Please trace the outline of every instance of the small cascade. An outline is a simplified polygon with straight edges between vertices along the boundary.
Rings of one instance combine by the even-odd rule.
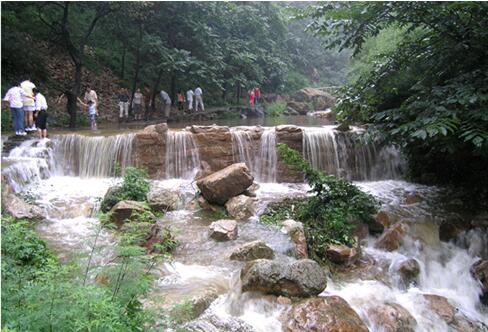
[[[3,159],[3,165],[2,174],[5,178],[7,182],[12,188],[14,192],[19,192],[28,184],[50,177],[54,163],[54,154],[51,141],[47,140],[39,140],[33,139],[22,142],[21,145],[13,149],[6,158]]]
[[[57,166],[58,174],[65,175],[71,175],[83,177],[108,177],[115,176],[118,167],[123,175],[124,168],[133,164],[132,154],[134,134],[128,134],[103,137],[92,137],[73,134],[71,135],[64,135],[56,137],[56,142],[55,147],[58,164]]]
[[[261,142],[258,154],[255,161],[254,169],[254,173],[255,178],[258,182],[267,183],[276,182],[277,168],[277,161],[276,138],[276,133],[273,127],[264,131],[261,137]]]
[[[254,158],[252,145],[252,141],[251,132],[243,130],[239,130],[235,128],[231,128],[233,154],[234,158],[234,162],[239,163],[244,162],[252,173],[253,169],[253,164]]]
[[[352,180],[366,180],[397,179],[401,177],[404,167],[404,162],[398,150],[391,146],[379,147],[374,144],[361,142],[358,130],[346,133],[337,131],[331,126],[318,128],[304,128],[303,143],[303,150],[304,158],[310,162],[314,167],[332,175],[339,176]]]
[[[166,172],[166,178],[173,178],[192,179],[196,173],[200,164],[200,162],[197,148],[191,132],[183,131],[168,131],[166,141],[166,152],[165,156]]]

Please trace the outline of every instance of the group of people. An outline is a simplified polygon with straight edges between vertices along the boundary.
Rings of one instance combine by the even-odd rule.
[[[256,87],[248,91],[248,93],[249,103],[250,107],[254,107],[256,105],[260,102],[260,88],[258,87]]]
[[[132,99],[132,109],[134,116],[134,120],[142,120],[142,104],[144,100],[146,112],[147,114],[150,104],[150,94],[148,88],[145,89],[145,94],[142,93],[140,88],[137,88]],[[129,101],[130,99],[128,91],[126,88],[122,88],[118,94],[119,106],[119,121],[128,120],[129,110]]]
[[[12,117],[12,123],[16,136],[23,136],[27,134],[27,132],[37,131],[39,138],[47,138],[47,104],[46,99],[41,93],[34,83],[33,83],[28,79],[18,83],[8,90],[3,100],[4,101],[9,103],[9,105]]]

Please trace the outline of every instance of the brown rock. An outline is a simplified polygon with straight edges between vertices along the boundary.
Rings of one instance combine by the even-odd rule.
[[[351,332],[367,332],[368,328],[360,318],[358,314],[351,308],[345,300],[338,296],[326,296],[328,297],[311,298],[294,305],[292,309],[284,316],[283,331],[288,332],[318,331]]]
[[[224,212],[224,211],[223,207],[219,206],[220,205],[210,204],[203,196],[199,195],[197,201],[198,205],[203,209],[209,211],[217,212],[218,211]]]
[[[454,321],[455,313],[455,308],[448,302],[447,298],[438,295],[428,294],[424,294],[423,296],[426,301],[429,308],[438,315],[445,321],[449,324]]]
[[[349,246],[341,245],[329,244],[326,250],[326,254],[329,260],[337,264],[351,264],[359,257],[358,252],[355,248],[347,247]]]
[[[371,232],[376,233],[380,233],[390,226],[390,219],[388,214],[384,211],[380,211],[373,216],[373,221],[368,225]]]
[[[214,239],[218,241],[227,241],[236,239],[238,234],[237,222],[234,220],[229,220],[224,219],[213,222],[210,226],[209,236]]]
[[[242,220],[247,219],[255,215],[255,201],[253,198],[243,195],[239,195],[234,197],[233,197],[228,200],[225,205],[226,209],[230,216],[238,220]]]
[[[165,168],[165,154],[162,152],[166,150],[166,136],[167,128],[166,124],[160,124],[158,125],[152,125],[147,127],[142,131],[136,133],[134,140],[134,162],[137,167],[146,169],[150,178],[157,178],[163,176]]]
[[[253,178],[245,163],[238,163],[227,167],[208,176],[197,181],[197,185],[206,200],[211,203],[216,203],[222,205],[230,198],[238,195],[244,192],[253,182]]]
[[[398,249],[402,243],[403,236],[404,232],[402,223],[397,223],[384,232],[382,236],[375,242],[375,247],[381,249],[388,251],[392,251]]]
[[[308,258],[308,253],[306,239],[303,228],[303,224],[301,222],[297,222],[291,219],[283,221],[281,231],[289,235],[294,245],[295,253],[297,258],[305,259]]]
[[[330,110],[325,110],[327,111],[318,111],[311,113],[312,116],[318,118],[327,119],[333,121],[335,120],[336,114],[336,113]]]
[[[13,194],[5,194],[5,202],[3,202],[6,212],[15,218],[21,218],[33,220],[40,220],[44,219],[44,211],[40,207],[30,204],[26,202],[22,199]]]
[[[148,212],[148,211],[144,204],[140,202],[135,201],[125,200],[126,201],[121,201],[116,204],[110,211],[110,216],[109,221],[115,224],[119,228],[136,212],[140,213],[141,212]]]
[[[420,266],[416,259],[411,258],[401,263],[398,269],[398,272],[402,280],[405,285],[408,285],[417,281],[418,276],[420,272]]]
[[[315,110],[324,110],[332,107],[335,102],[335,98],[327,92],[320,89],[307,87],[302,89],[295,93],[295,94],[292,98],[298,102],[313,103]]]
[[[281,304],[282,305],[291,305],[292,303],[291,299],[290,299],[287,297],[282,296],[278,296],[277,299],[277,303]]]
[[[179,202],[179,194],[168,189],[165,189],[154,186],[152,186],[147,194],[147,200],[150,207],[155,211],[171,211],[176,210]]]
[[[307,113],[308,111],[312,111],[308,106],[306,103],[302,102],[293,101],[289,101],[286,105],[286,107],[291,109],[297,112],[302,115],[308,114]]]
[[[234,163],[232,145],[232,136],[228,126],[213,126],[191,126],[190,130],[192,133],[198,149],[201,162],[206,162],[211,172],[215,172],[229,166]]]
[[[480,260],[478,261],[472,265],[470,271],[474,278],[478,280],[481,284],[482,288],[482,292],[483,292],[480,297],[482,303],[483,303],[488,306],[488,260]]]
[[[266,243],[262,241],[253,241],[242,246],[233,251],[230,257],[231,260],[246,261],[250,261],[258,259],[274,259],[274,253],[272,249],[266,245]]]
[[[408,205],[419,203],[422,201],[421,197],[415,194],[408,194],[404,196],[404,203]]]
[[[382,305],[373,307],[368,310],[368,317],[372,323],[386,332],[414,332],[417,324],[415,319],[405,308],[398,304],[392,303],[387,303]]]

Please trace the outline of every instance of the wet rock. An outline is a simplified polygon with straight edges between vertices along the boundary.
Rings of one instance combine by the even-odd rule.
[[[471,222],[471,226],[474,227],[483,227],[487,228],[488,226],[488,212],[483,212],[475,217]]]
[[[419,203],[422,201],[421,197],[415,194],[406,194],[404,197],[404,204],[410,205],[413,204]]]
[[[192,332],[255,332],[254,328],[242,320],[238,318],[231,316],[222,317],[210,312],[209,313],[205,313],[197,319],[184,325],[184,330]]]
[[[223,205],[230,198],[238,195],[244,192],[253,182],[253,178],[245,163],[238,163],[229,166],[206,177],[197,181],[197,185],[205,199],[209,202]]]
[[[305,115],[306,114],[310,111],[312,111],[312,109],[309,109],[308,105],[306,103],[302,102],[292,101],[288,101],[285,108],[291,110],[292,113],[297,113],[301,115]]]
[[[367,332],[368,328],[360,318],[358,314],[351,308],[345,300],[338,296],[323,297],[308,299],[294,305],[290,311],[285,315],[282,327],[284,332],[320,331],[355,332]]]
[[[204,197],[200,195],[197,200],[198,205],[203,209],[209,211],[217,212],[219,211],[224,212],[224,210],[221,206],[214,204],[210,204]]]
[[[390,219],[388,214],[384,211],[380,211],[374,215],[371,221],[368,225],[371,233],[381,233],[387,228],[390,226]]]
[[[466,230],[466,224],[462,217],[458,215],[451,215],[441,222],[439,226],[439,237],[441,241],[447,242],[456,238],[462,231]]]
[[[163,177],[165,161],[165,155],[160,151],[165,151],[166,143],[166,135],[168,128],[166,124],[162,123],[163,124],[151,125],[143,130],[135,134],[134,143],[134,162],[136,167],[147,169],[148,175],[152,178]]]
[[[420,272],[420,266],[417,260],[410,258],[400,264],[398,268],[398,272],[401,278],[402,282],[406,285],[408,285],[412,283],[416,283]]]
[[[78,204],[74,205],[69,202],[63,201],[50,201],[51,204],[49,208],[49,216],[52,218],[66,219],[70,218],[74,218],[82,216],[87,217],[91,215],[93,208],[93,204],[89,200],[89,198],[86,198],[87,201],[83,202],[82,203],[81,198]]]
[[[230,216],[238,220],[242,220],[247,219],[251,217],[255,214],[255,199],[248,196],[242,195],[237,196],[233,197],[228,200],[225,205],[226,209]]]
[[[198,149],[200,158],[200,162],[205,162],[204,171],[206,173],[210,170],[211,172],[215,172],[229,166],[234,163],[234,159],[232,147],[232,136],[229,127],[225,126],[218,126],[215,125],[211,126],[190,126],[189,131],[193,133],[193,137]],[[204,175],[204,173],[199,175]]]
[[[291,125],[281,125],[276,127],[275,126],[276,138],[276,143],[281,144],[285,144],[289,147],[295,150],[301,154],[303,150],[303,129],[297,126]],[[277,182],[303,182],[304,178],[303,172],[296,170],[291,169],[285,164],[280,156],[278,156],[277,163]]]
[[[278,301],[276,302],[282,305],[291,305],[292,303],[291,299],[287,297],[282,296],[278,296],[276,300]]]
[[[198,295],[191,298],[192,307],[193,311],[193,315],[195,318],[201,315],[211,304],[218,296],[219,295],[217,291],[215,289],[209,288],[210,289],[206,289],[203,293]]]
[[[242,292],[251,291],[258,291],[266,294],[281,295],[291,297],[306,297],[316,295],[322,292],[325,288],[327,283],[325,271],[321,268],[319,264],[312,260],[304,259],[296,261],[260,259],[247,263],[241,272]]]
[[[480,282],[482,287],[482,292],[483,292],[480,297],[481,302],[485,304],[486,305],[488,305],[488,260],[479,260],[471,266],[470,273],[471,271],[472,276]]]
[[[331,110],[327,110],[325,111],[320,111],[312,112],[310,115],[317,118],[327,119],[331,121],[334,121],[336,116],[336,113]]]
[[[342,123],[335,128],[337,131],[346,132],[351,130],[351,127],[345,122]]]
[[[119,202],[110,210],[110,214],[109,221],[115,224],[119,228],[129,219],[136,213],[149,212],[144,204],[136,201],[125,200]]]
[[[126,223],[121,226],[120,231],[121,233],[128,234],[132,245],[140,246],[145,248],[147,253],[151,253],[155,251],[154,245],[159,244],[163,245],[165,242],[173,237],[172,233],[167,229],[162,228],[161,226],[155,223],[145,222],[134,222],[132,223]]]
[[[274,259],[274,253],[272,249],[266,245],[266,243],[262,241],[253,241],[242,246],[233,251],[230,257],[231,260],[246,261],[250,261],[258,259]]]
[[[7,194],[3,203],[5,208],[5,212],[16,218],[20,219],[21,218],[33,220],[40,220],[44,219],[44,210],[37,206],[28,203],[24,201],[24,200],[13,194]]]
[[[160,135],[164,135],[167,133],[168,129],[167,123],[160,123],[158,124],[146,126],[143,130],[144,133],[148,133],[150,134],[154,133]]]
[[[283,221],[281,231],[284,233],[289,235],[293,243],[296,257],[305,259],[308,258],[308,253],[306,239],[304,232],[303,225],[301,222],[297,222],[291,219]]]
[[[243,196],[244,195],[251,197],[256,197],[257,195],[256,191],[258,190],[260,186],[255,181],[250,187],[243,192]]]
[[[354,248],[349,247],[344,245],[329,244],[326,249],[326,254],[329,260],[337,264],[344,264],[348,265],[353,263],[359,256],[359,251]]]
[[[150,207],[155,211],[171,211],[176,210],[178,205],[179,199],[179,195],[175,192],[168,189],[159,188],[156,186],[152,186],[147,194],[147,200]]]
[[[214,239],[218,241],[227,241],[236,239],[238,234],[237,222],[234,220],[228,220],[222,219],[224,220],[219,220],[212,223],[209,228],[209,236]]]
[[[213,173],[210,165],[204,160],[203,159],[200,163],[200,166],[198,171],[195,177],[195,180],[198,180],[210,175],[211,174]]]
[[[381,249],[388,251],[392,251],[398,249],[402,243],[403,239],[404,231],[404,227],[401,223],[397,223],[386,230],[380,238],[376,241],[375,246],[376,248]]]
[[[392,303],[387,303],[382,305],[373,307],[368,310],[368,317],[371,321],[374,324],[385,332],[411,332],[415,331],[417,323],[415,319],[405,308],[398,304]]]

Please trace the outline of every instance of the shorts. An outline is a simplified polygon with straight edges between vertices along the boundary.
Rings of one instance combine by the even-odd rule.
[[[24,111],[28,111],[32,112],[35,111],[35,105],[24,105],[23,108]]]
[[[48,114],[46,110],[41,110],[38,114],[37,118],[35,123],[37,128],[42,130],[46,130],[47,128],[47,122]]]
[[[88,120],[92,122],[96,120],[96,114],[89,114],[88,116]]]

